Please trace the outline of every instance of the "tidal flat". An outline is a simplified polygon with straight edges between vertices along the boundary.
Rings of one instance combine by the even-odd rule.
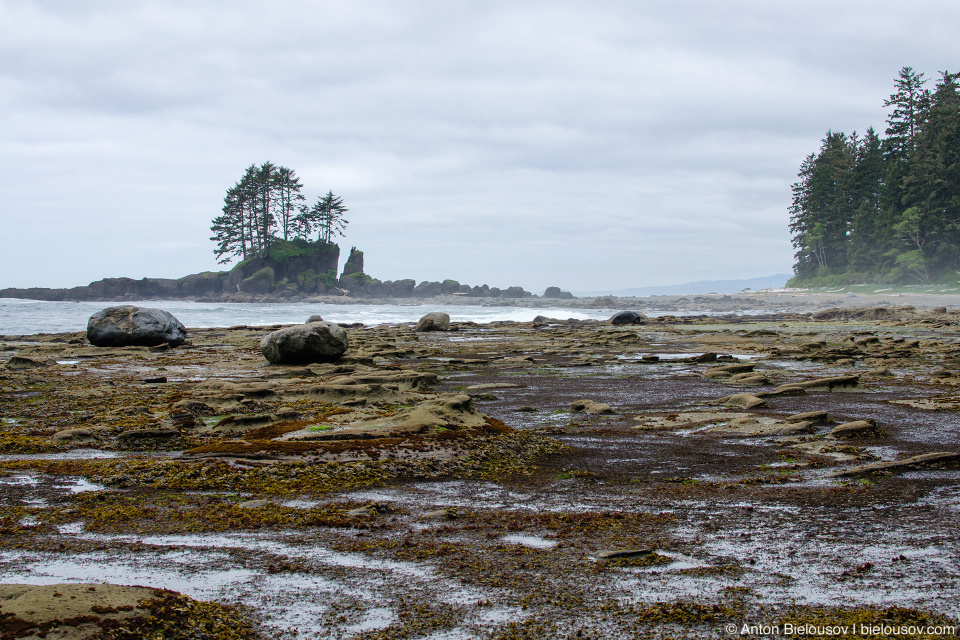
[[[257,345],[276,326],[192,329],[181,347],[92,348],[81,333],[0,337],[0,624],[1,637],[115,637],[97,615],[117,615],[122,606],[92,605],[85,617],[51,606],[46,626],[8,606],[29,585],[128,585],[168,590],[153,611],[189,611],[192,637],[299,638],[671,638],[740,636],[743,625],[858,625],[880,639],[883,625],[915,625],[929,638],[955,637],[960,614],[957,523],[960,505],[960,313],[904,307],[798,315],[650,318],[637,325],[543,318],[533,322],[454,323],[451,331],[415,333],[410,324],[347,328],[351,347],[336,364],[270,366]]]

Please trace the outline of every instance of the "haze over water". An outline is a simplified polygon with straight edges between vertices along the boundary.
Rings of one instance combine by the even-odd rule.
[[[482,323],[500,320],[531,321],[538,315],[557,318],[607,319],[617,311],[610,309],[573,309],[549,307],[525,307],[456,305],[388,305],[285,303],[211,303],[160,300],[131,303],[137,306],[163,309],[173,314],[188,328],[226,327],[240,325],[266,325],[303,323],[312,315],[319,315],[328,321],[372,325],[415,322],[427,312],[439,310],[446,311],[454,322],[472,321]],[[124,304],[120,302],[53,302],[2,298],[0,302],[0,335],[19,335],[85,331],[89,317],[104,308]]]

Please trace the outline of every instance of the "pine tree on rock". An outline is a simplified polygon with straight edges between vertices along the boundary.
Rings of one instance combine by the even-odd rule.
[[[335,236],[343,236],[348,221],[343,217],[348,210],[343,204],[343,199],[329,191],[309,210],[304,203],[303,186],[294,170],[267,161],[260,165],[249,165],[240,181],[226,191],[221,215],[213,219],[211,229],[213,235],[210,239],[216,243],[214,253],[221,265],[237,258],[244,260],[254,257],[267,257],[272,243],[282,241],[286,243],[309,243],[311,234],[316,231],[319,235],[316,243],[331,244]]]

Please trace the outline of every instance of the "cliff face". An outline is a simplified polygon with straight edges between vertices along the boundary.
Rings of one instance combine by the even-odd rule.
[[[335,284],[340,251],[339,246],[335,244],[321,245],[310,244],[305,247],[296,243],[286,243],[271,250],[266,257],[249,259],[237,265],[228,275],[224,283],[224,291],[229,293],[238,292],[260,295],[274,293],[294,295],[298,293],[325,293],[327,287]]]

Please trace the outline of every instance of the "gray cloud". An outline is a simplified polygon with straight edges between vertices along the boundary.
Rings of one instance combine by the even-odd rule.
[[[894,2],[805,3],[711,2],[648,3],[250,2],[0,2],[0,218],[9,241],[0,259],[1,286],[69,286],[112,275],[173,277],[216,267],[207,237],[225,191],[249,164],[270,160],[296,169],[313,197],[333,188],[352,210],[345,246],[365,249],[369,273],[384,279],[453,277],[472,284],[618,288],[710,278],[750,277],[788,270],[793,260],[786,223],[789,188],[802,158],[816,148],[825,130],[884,129],[882,103],[900,66],[911,65],[931,76],[953,61],[960,9],[948,1],[918,2],[910,12]]]

